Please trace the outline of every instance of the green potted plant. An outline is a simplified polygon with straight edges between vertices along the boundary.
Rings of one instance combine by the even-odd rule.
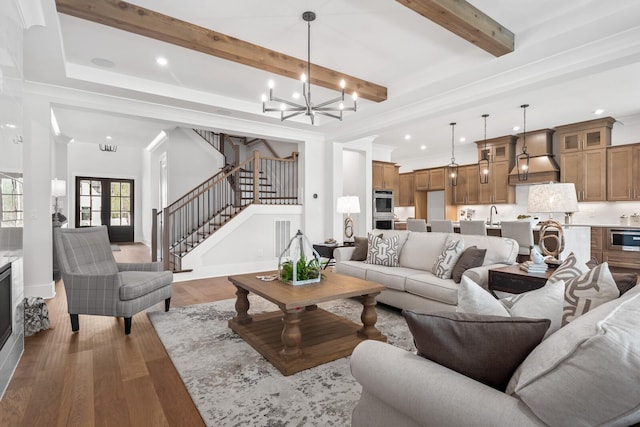
[[[299,229],[297,234],[293,237],[279,258],[279,277],[283,282],[294,285],[301,285],[320,282],[322,277],[321,268],[321,264],[319,254],[313,249],[311,244],[304,236]],[[305,241],[311,249],[312,258],[308,260],[305,254]],[[287,259],[286,255],[291,250],[292,257]],[[298,243],[297,247],[291,248],[294,241]]]

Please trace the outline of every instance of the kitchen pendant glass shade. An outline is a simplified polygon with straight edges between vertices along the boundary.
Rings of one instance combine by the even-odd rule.
[[[529,104],[524,104],[520,106],[523,110],[523,141],[522,152],[516,156],[516,160],[517,172],[519,181],[528,181],[530,155],[527,153],[526,140],[526,108],[529,107]]]
[[[478,161],[478,169],[480,184],[488,184],[489,180],[489,165],[490,167],[489,161],[487,158],[488,153],[486,147],[486,132],[487,118],[490,114],[483,114],[482,116],[484,119],[484,147],[482,151],[484,157]]]
[[[452,131],[451,147],[452,151],[451,163],[448,166],[448,171],[450,186],[457,186],[458,171],[459,165],[455,162],[454,147],[454,130],[456,123],[454,122],[450,124]]]

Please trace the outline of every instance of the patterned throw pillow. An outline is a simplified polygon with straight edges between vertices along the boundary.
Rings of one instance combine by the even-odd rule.
[[[580,276],[565,282],[565,289],[562,322],[562,327],[588,311],[602,304],[620,296],[620,292],[606,262],[590,270]]]
[[[436,276],[443,279],[448,279],[452,278],[452,271],[457,262],[464,251],[464,240],[461,239],[456,241],[452,241],[448,243],[443,251],[436,259],[432,268],[432,273]]]
[[[368,248],[367,257],[365,263],[393,267],[399,267],[398,258],[399,235],[395,235],[387,239],[382,238],[375,235],[369,234],[368,237]]]
[[[561,280],[567,281],[575,278],[580,276],[588,271],[589,271],[589,267],[584,263],[579,261],[576,257],[572,251],[569,255],[562,263],[553,273],[548,279],[551,283]]]

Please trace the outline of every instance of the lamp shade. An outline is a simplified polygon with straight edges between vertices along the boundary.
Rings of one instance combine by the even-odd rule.
[[[66,181],[64,180],[53,179],[51,184],[51,188],[52,196],[55,197],[64,197],[66,194]]]
[[[349,214],[354,213],[360,213],[360,209],[359,198],[358,196],[342,196],[337,198],[337,213],[345,213]]]
[[[579,211],[579,209],[575,187],[574,183],[551,183],[549,184],[532,185],[529,189],[528,206],[528,212],[533,213],[547,213],[558,212],[571,213]]]

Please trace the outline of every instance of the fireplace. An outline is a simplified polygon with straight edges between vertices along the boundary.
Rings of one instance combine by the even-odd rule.
[[[12,314],[11,269],[11,263],[5,266],[0,268],[0,348],[2,348],[12,333]]]

